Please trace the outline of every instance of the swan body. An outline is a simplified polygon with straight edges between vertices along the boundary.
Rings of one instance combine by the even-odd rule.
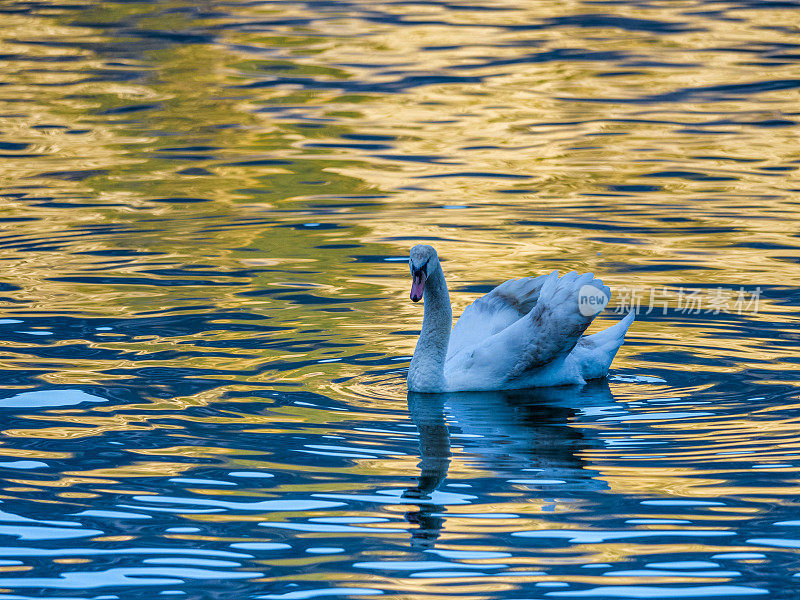
[[[471,304],[452,327],[452,312],[446,282],[435,249],[427,245],[417,245],[411,250],[409,263],[412,275],[411,300],[416,302],[424,298],[423,324],[409,369],[407,382],[409,391],[434,393],[464,391],[490,391],[579,384],[605,376],[634,318],[633,310],[613,327],[589,336],[582,335],[596,314],[584,315],[579,308],[579,293],[589,285],[608,298],[611,290],[590,273],[571,272],[559,277],[557,271],[542,276],[508,280]]]

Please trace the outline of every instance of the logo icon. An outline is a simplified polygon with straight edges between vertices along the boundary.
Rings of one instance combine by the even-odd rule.
[[[605,308],[609,301],[608,295],[602,290],[590,284],[586,284],[580,288],[578,296],[578,309],[581,314],[588,317],[595,316]]]

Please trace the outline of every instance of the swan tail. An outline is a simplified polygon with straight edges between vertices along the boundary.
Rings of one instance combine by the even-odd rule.
[[[631,310],[625,317],[611,327],[589,336],[584,339],[591,341],[599,348],[613,348],[614,354],[621,345],[628,330],[635,318],[635,311]]]
[[[632,310],[616,324],[595,334],[583,337],[579,343],[579,347],[589,351],[587,356],[583,363],[584,379],[593,379],[605,376],[617,352],[624,342],[626,333],[635,319],[635,311]]]

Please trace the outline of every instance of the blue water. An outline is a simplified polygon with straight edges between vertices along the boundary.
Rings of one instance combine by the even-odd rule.
[[[800,61],[797,2],[428,2],[11,2],[0,5],[0,378],[0,598],[149,599],[156,597],[262,599],[350,598],[538,600],[568,598],[798,598],[800,544],[797,326],[800,305],[797,181]],[[573,388],[426,396],[406,395],[405,374],[421,321],[421,308],[408,301],[407,251],[418,240],[438,247],[456,312],[506,278],[570,269],[592,270],[616,292],[600,327],[636,306],[639,314],[607,380]]]

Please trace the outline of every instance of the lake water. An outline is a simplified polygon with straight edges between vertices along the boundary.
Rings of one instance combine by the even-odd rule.
[[[8,1],[0,4],[0,261],[0,378],[0,598],[149,599],[156,597],[289,600],[343,598],[511,600],[800,597],[800,545],[800,202],[800,4],[793,1],[443,1]],[[419,240],[439,248],[456,312],[504,279],[558,270],[592,270],[616,292],[593,329],[610,325],[632,304],[640,312],[607,380],[577,388],[407,398],[404,378],[423,313],[409,298],[408,249]]]

